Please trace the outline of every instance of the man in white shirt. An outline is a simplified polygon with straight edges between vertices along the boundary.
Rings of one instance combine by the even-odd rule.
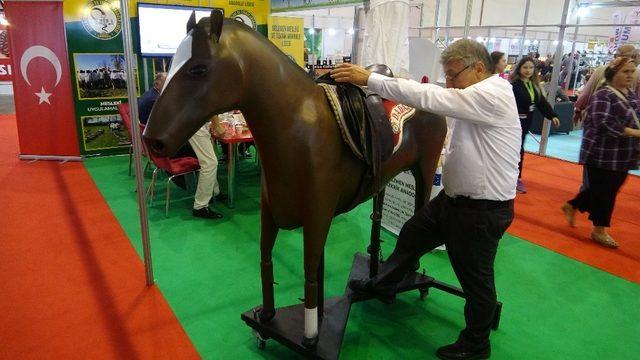
[[[465,314],[466,326],[455,343],[439,348],[436,355],[443,359],[484,359],[490,356],[489,336],[497,305],[493,266],[499,240],[513,220],[513,200],[516,194],[521,131],[515,99],[509,82],[491,73],[492,66],[489,53],[482,44],[470,40],[458,40],[442,53],[441,59],[446,77],[447,89],[431,84],[421,84],[410,80],[390,78],[367,71],[357,65],[345,64],[332,71],[332,77],[337,81],[362,85],[386,98],[426,111],[449,117],[454,125],[443,169],[444,191],[421,209],[403,226],[393,253],[382,265],[379,274],[372,279],[355,281],[349,284],[356,291],[373,293],[386,302],[393,301],[398,283],[411,271],[421,256],[444,243],[447,249],[452,266],[466,295]]]

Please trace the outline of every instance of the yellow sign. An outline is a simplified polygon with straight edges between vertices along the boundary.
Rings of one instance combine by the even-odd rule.
[[[139,2],[146,3],[173,5],[214,8],[214,3],[218,3],[218,0],[126,0],[129,4],[129,17],[137,17],[137,5]],[[81,20],[82,16],[92,10],[91,6],[87,11],[87,6],[92,4],[92,0],[65,0],[64,3],[63,8],[65,19],[68,22]],[[95,11],[103,10],[102,7],[109,6],[107,7],[120,9],[120,0],[95,0],[98,4],[92,8],[99,7]],[[267,15],[269,10],[268,0],[264,1],[255,1],[262,3],[267,2]],[[266,16],[262,24],[266,24]],[[227,3],[230,1],[223,1],[223,3]]]
[[[270,4],[269,0],[213,0],[214,7],[220,8],[224,9],[224,16],[242,22],[257,31],[259,26],[267,25],[267,20],[270,10]]]
[[[268,38],[273,43],[289,57],[299,65],[304,67],[304,19],[300,18],[280,17],[269,17],[268,24]]]

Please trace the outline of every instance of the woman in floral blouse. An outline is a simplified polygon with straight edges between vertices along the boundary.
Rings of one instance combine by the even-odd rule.
[[[606,247],[617,248],[619,244],[607,233],[617,194],[626,179],[629,170],[638,169],[640,133],[638,119],[640,115],[640,100],[634,92],[629,91],[633,81],[636,64],[634,60],[626,57],[620,57],[613,60],[604,72],[607,85],[593,94],[588,110],[588,115],[584,123],[584,131],[580,154],[580,163],[584,165],[589,181],[589,187],[584,189],[573,199],[563,205],[562,209],[570,225],[575,226],[575,211],[587,212],[594,226],[591,236],[593,240]]]

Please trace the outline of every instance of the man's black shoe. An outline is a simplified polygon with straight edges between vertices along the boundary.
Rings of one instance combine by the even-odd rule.
[[[208,207],[204,207],[200,209],[193,209],[193,216],[196,217],[204,218],[209,219],[219,219],[223,217],[224,216],[220,213],[213,210]]]
[[[396,293],[394,289],[386,289],[378,288],[374,287],[373,282],[369,279],[353,279],[349,281],[348,285],[351,289],[357,293],[371,296],[375,297],[385,304],[392,304],[395,300]]]
[[[473,348],[468,345],[458,341],[458,342],[445,346],[441,347],[437,350],[436,354],[440,359],[449,360],[461,360],[484,359],[489,359],[491,352],[490,345],[479,349]]]

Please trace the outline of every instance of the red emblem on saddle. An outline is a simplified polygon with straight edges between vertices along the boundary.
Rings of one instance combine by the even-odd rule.
[[[398,103],[391,100],[383,99],[383,104],[389,120],[391,124],[393,130],[394,148],[394,152],[399,147],[402,135],[402,131],[404,122],[412,117],[415,113],[415,109]]]

